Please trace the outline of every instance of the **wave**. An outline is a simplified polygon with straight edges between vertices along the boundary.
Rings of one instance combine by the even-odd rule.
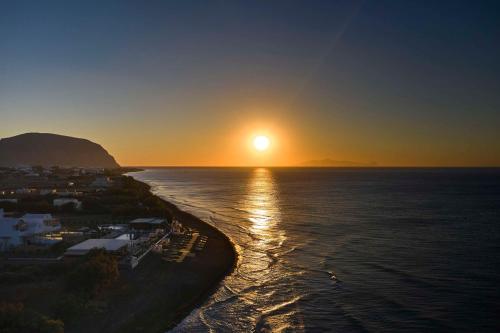
[[[257,318],[256,323],[254,328],[254,332],[264,333],[271,332],[280,332],[292,329],[295,331],[300,331],[304,329],[304,325],[300,321],[300,325],[292,325],[292,321],[283,319],[282,317],[288,317],[297,316],[298,311],[297,306],[298,303],[302,298],[301,294],[288,300],[275,305],[259,309],[261,315]]]

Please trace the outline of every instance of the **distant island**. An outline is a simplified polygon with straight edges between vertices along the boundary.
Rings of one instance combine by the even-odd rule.
[[[366,163],[363,162],[345,161],[334,160],[327,158],[319,160],[312,160],[301,163],[300,166],[307,167],[374,167],[378,165],[376,162],[372,162]]]
[[[85,139],[46,133],[27,133],[7,138],[0,139],[0,167],[14,167],[22,165],[33,166],[35,165],[45,167],[55,166],[66,167],[103,168],[118,168],[119,165],[114,158],[100,145]]]

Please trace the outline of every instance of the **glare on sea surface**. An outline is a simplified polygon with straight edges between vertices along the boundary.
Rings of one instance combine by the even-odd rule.
[[[250,183],[249,183],[245,210],[250,213],[249,220],[252,224],[250,230],[254,233],[256,237],[261,239],[265,242],[272,241],[274,237],[273,236],[269,229],[278,223],[280,219],[278,205],[276,199],[276,189],[272,175],[272,173],[267,168],[259,168],[254,170]]]
[[[258,151],[262,151],[267,150],[270,144],[270,141],[268,137],[262,135],[258,135],[260,136],[255,137],[253,141],[253,142],[255,149],[260,150]]]

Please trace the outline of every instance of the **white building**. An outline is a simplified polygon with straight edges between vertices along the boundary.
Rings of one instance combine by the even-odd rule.
[[[0,202],[4,202],[17,203],[18,201],[17,199],[9,198],[2,198],[1,200],[0,198]]]
[[[39,193],[41,194],[39,195],[45,195],[56,194],[57,190],[55,189],[40,189]]]
[[[67,249],[64,255],[73,256],[81,256],[86,254],[93,249],[103,249],[108,252],[118,254],[122,254],[126,251],[130,241],[119,239],[88,239]]]
[[[0,251],[5,251],[25,243],[43,243],[47,244],[54,243],[54,241],[49,239],[45,242],[43,236],[52,232],[60,230],[61,226],[58,220],[54,219],[51,214],[26,214],[20,218],[5,217],[2,209],[0,212]]]
[[[82,202],[76,199],[72,198],[57,198],[59,199],[54,199],[53,202],[54,207],[59,207],[63,206],[67,204],[73,204],[74,208],[77,210],[81,210],[82,208]]]
[[[18,229],[21,231],[23,236],[41,235],[52,232],[58,231],[61,229],[61,225],[57,219],[53,218],[51,214],[26,214],[19,219],[18,225]]]

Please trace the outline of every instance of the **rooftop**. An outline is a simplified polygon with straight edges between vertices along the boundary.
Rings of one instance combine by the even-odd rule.
[[[160,225],[166,222],[165,221],[164,219],[151,218],[138,218],[129,222],[131,224],[145,224]]]
[[[127,240],[115,239],[88,239],[67,249],[66,254],[75,255],[84,254],[93,249],[97,249],[101,248],[107,251],[113,252],[114,251],[118,251],[129,243]]]
[[[52,219],[52,215],[50,214],[33,214],[29,213],[22,216],[22,219]]]

